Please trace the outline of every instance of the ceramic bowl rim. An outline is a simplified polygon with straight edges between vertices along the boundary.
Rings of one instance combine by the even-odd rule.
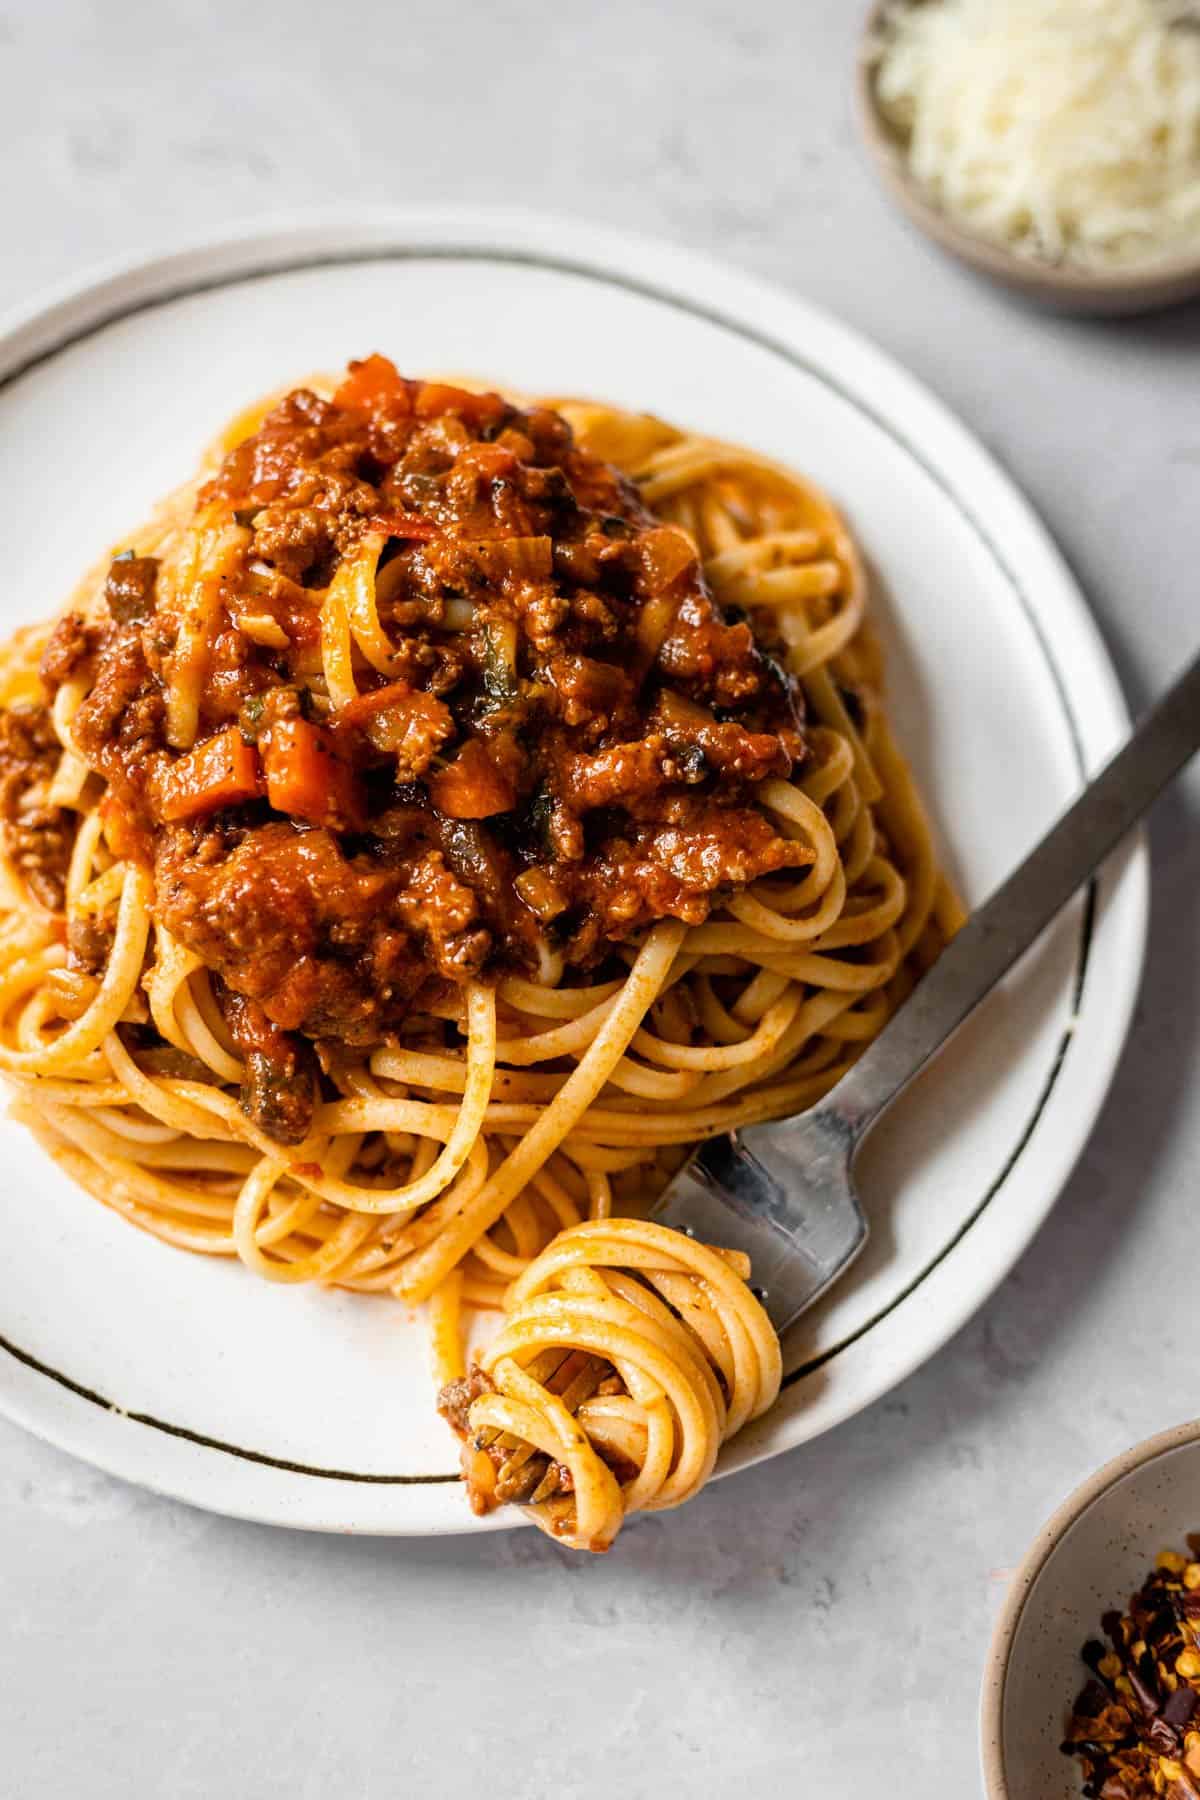
[[[973,268],[1034,299],[1062,310],[1100,314],[1132,313],[1183,301],[1200,293],[1200,247],[1105,272],[1038,261],[1015,254],[998,243],[955,223],[927,194],[907,169],[899,136],[881,111],[875,93],[876,46],[883,16],[897,0],[874,0],[859,38],[854,85],[858,124],[872,163],[888,196],[926,236]]]
[[[1026,1800],[1011,1790],[1006,1773],[1003,1725],[1005,1695],[1015,1642],[1033,1587],[1072,1527],[1095,1505],[1133,1473],[1177,1449],[1200,1443],[1200,1419],[1195,1419],[1156,1434],[1114,1457],[1072,1491],[1044,1524],[1010,1580],[1004,1604],[993,1630],[984,1667],[980,1705],[980,1749],[987,1800]]]

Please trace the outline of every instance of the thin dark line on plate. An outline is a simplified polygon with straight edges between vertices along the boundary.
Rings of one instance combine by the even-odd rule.
[[[1060,667],[1036,613],[1002,549],[979,518],[916,444],[860,395],[786,344],[697,300],[588,262],[470,245],[404,246],[293,258],[250,271],[185,282],[145,300],[116,306],[83,328],[68,333],[0,378],[0,393],[24,375],[119,322],[197,295],[319,269],[388,262],[467,261],[536,268],[585,278],[647,298],[696,317],[753,344],[813,378],[864,417],[921,469],[969,526],[1004,577],[1034,635],[1051,678],[1068,730],[1079,780],[1087,777],[1082,737]],[[902,1305],[964,1238],[1002,1188],[1033,1137],[1065,1062],[1088,973],[1097,899],[1097,883],[1089,884],[1077,955],[1072,1019],[1060,1038],[1053,1064],[1023,1131],[984,1196],[940,1252],[888,1304],[843,1339],[789,1373],[782,1384],[788,1388],[828,1364]],[[112,1413],[189,1442],[285,1472],[363,1484],[404,1486],[455,1482],[458,1475],[376,1475],[295,1463],[208,1436],[147,1414],[124,1409],[0,1337],[0,1349],[80,1397]]]
[[[152,1414],[124,1408],[98,1392],[81,1384],[0,1336],[0,1347],[19,1362],[85,1400],[116,1416],[206,1448],[216,1449],[242,1460],[291,1473],[323,1479],[371,1485],[398,1486],[459,1482],[459,1474],[380,1474],[343,1470],[308,1464],[257,1451],[160,1419]]]
[[[935,1257],[888,1303],[835,1345],[809,1359],[786,1374],[781,1385],[786,1388],[819,1370],[842,1351],[862,1338],[908,1298],[946,1258],[968,1233],[1004,1183],[1024,1151],[1042,1116],[1058,1077],[1072,1037],[1069,1027],[1061,1036],[1051,1068],[1033,1111],[1021,1136],[983,1197]],[[1073,992],[1072,1019],[1078,1015],[1094,930],[1098,885],[1093,877],[1087,886],[1079,958]]]

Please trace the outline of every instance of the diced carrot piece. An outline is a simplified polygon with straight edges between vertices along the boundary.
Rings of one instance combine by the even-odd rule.
[[[273,723],[262,747],[268,799],[273,809],[314,824],[337,829],[353,829],[363,821],[362,790],[355,772],[335,754],[325,732],[297,716]]]
[[[379,751],[396,753],[406,765],[406,779],[411,778],[418,768],[422,772],[436,751],[454,736],[456,728],[449,708],[434,695],[424,691],[410,689],[406,683],[395,683],[361,694],[332,713],[328,722],[335,733],[347,728],[363,730]]]
[[[429,790],[434,806],[443,816],[465,820],[478,820],[511,810],[517,801],[515,785],[507,771],[499,767],[480,740],[472,739],[465,744],[456,758],[429,780]]]
[[[477,426],[498,422],[507,410],[506,402],[494,392],[475,393],[447,383],[427,381],[420,384],[414,396],[413,409],[419,418],[431,418],[447,412],[455,414]]]
[[[388,684],[358,695],[330,714],[328,723],[335,731],[347,726],[365,727],[378,715],[395,710],[418,715],[440,723],[452,719],[448,709],[437,697],[422,690],[414,690],[405,682]]]
[[[395,682],[359,694],[330,713],[328,722],[335,731],[346,726],[363,726],[377,713],[409,697],[413,691],[407,682]]]
[[[356,407],[371,411],[385,407],[394,412],[408,413],[411,409],[410,385],[386,356],[374,354],[365,359],[350,362],[346,376],[334,395],[334,404],[343,407]]]
[[[439,528],[435,523],[415,514],[393,512],[372,517],[366,522],[369,531],[384,531],[391,537],[403,539],[428,540],[437,535]]]
[[[237,727],[230,727],[205,740],[175,762],[161,777],[159,783],[159,810],[163,819],[169,822],[196,816],[255,798],[261,791],[260,771],[255,749],[244,741]]]

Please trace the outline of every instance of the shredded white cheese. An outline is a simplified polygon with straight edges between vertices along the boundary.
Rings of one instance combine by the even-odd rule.
[[[1200,242],[1200,21],[1196,1],[1172,0],[931,0],[893,6],[884,20],[875,89],[884,115],[905,134],[911,172],[938,204],[960,224],[1030,256],[1102,267],[1156,258]]]

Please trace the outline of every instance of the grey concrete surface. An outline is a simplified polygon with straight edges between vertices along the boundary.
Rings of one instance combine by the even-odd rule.
[[[1196,1108],[1200,785],[1195,774],[1156,814],[1153,938],[1138,1018],[1104,1118],[1055,1215],[994,1299],[942,1354],[883,1402],[819,1443],[713,1489],[681,1514],[636,1523],[607,1561],[578,1561],[529,1533],[470,1541],[378,1542],[296,1537],[208,1516],[125,1488],[0,1422],[0,1794],[11,1800],[381,1800],[412,1794],[562,1800],[763,1793],[929,1800],[977,1793],[976,1693],[983,1648],[1004,1578],[1048,1508],[1090,1468],[1131,1441],[1199,1411],[1194,1284],[1200,1109]],[[519,202],[650,231],[720,254],[822,302],[899,355],[962,413],[1030,491],[1080,573],[1133,699],[1145,699],[1195,644],[1200,553],[1200,309],[1116,326],[1037,315],[949,266],[889,214],[858,154],[847,89],[860,6],[844,0],[574,4],[272,0],[0,0],[0,305],[16,303],[91,260],[276,207],[348,199]]]

